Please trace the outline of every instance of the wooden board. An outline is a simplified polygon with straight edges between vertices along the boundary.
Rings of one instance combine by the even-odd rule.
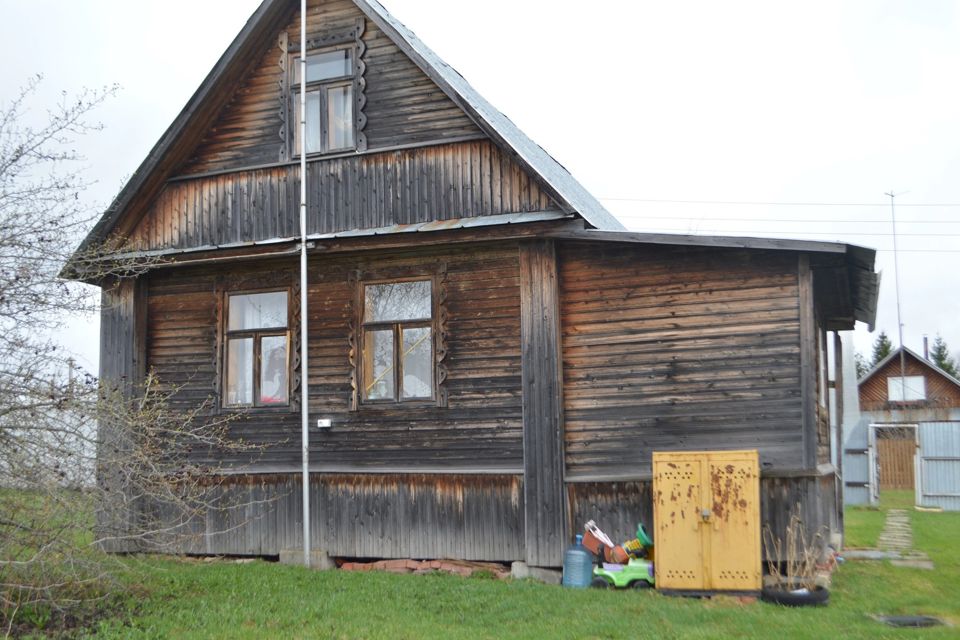
[[[876,372],[859,386],[860,410],[872,412],[876,414],[904,407],[910,408],[912,420],[945,420],[950,417],[946,409],[960,407],[960,387],[908,353],[905,356],[905,376],[924,376],[925,380],[926,400],[906,403],[889,402],[887,377],[901,377],[900,356],[892,358],[881,370]],[[896,421],[894,418],[885,421]],[[882,421],[877,414],[878,421]]]
[[[523,502],[522,477],[507,475],[339,474],[312,474],[310,479],[312,547],[336,557],[361,558],[398,558],[486,560],[506,562],[523,559]],[[170,536],[152,536],[147,547],[172,553],[277,556],[281,550],[302,548],[302,478],[298,475],[241,475],[212,480],[205,503],[215,505],[175,528]],[[155,503],[148,510],[158,523],[176,524],[181,521],[178,514]]]
[[[324,233],[509,213],[555,210],[556,205],[519,166],[488,141],[475,141],[378,154],[368,154],[313,161],[308,165],[308,233]],[[130,249],[191,248],[298,236],[299,232],[299,167],[293,164],[279,167],[170,182],[129,236]]]
[[[878,466],[880,486],[880,490],[893,489],[915,489],[915,457],[917,446],[913,437],[908,439],[877,438],[877,444]]]
[[[651,451],[662,450],[757,447],[765,469],[795,469],[803,467],[799,295],[796,254],[722,249],[572,243],[561,247],[559,264],[563,355],[566,471],[568,479],[628,480],[649,477]]]
[[[564,531],[566,502],[563,487],[563,410],[559,337],[558,299],[555,246],[550,239],[523,242],[520,247],[521,322],[523,419],[526,556],[527,563],[536,566],[561,566],[565,541]]]
[[[367,121],[364,131],[369,149],[383,148],[482,135],[480,129],[370,20],[366,20],[363,39],[366,49],[363,55],[366,103],[364,111]],[[280,135],[286,128],[283,120],[280,87],[284,71],[280,64],[281,52],[275,40],[261,52],[258,61],[233,94],[179,173],[200,173],[214,170],[233,169],[278,161],[286,142]],[[351,26],[364,15],[350,0],[309,0],[307,26],[309,35]],[[290,43],[299,43],[300,16],[296,9],[284,27]]]
[[[429,250],[311,258],[309,273],[311,418],[331,418],[334,427],[328,431],[311,430],[313,469],[330,471],[375,470],[520,472],[523,467],[520,330],[520,276],[517,244],[456,249],[434,248]],[[447,406],[404,406],[353,408],[351,341],[355,331],[358,278],[400,278],[439,274],[442,268],[443,330],[448,337],[443,362],[446,378],[442,386]],[[171,400],[172,406],[187,409],[209,398],[215,407],[219,405],[218,301],[225,291],[295,281],[297,264],[289,259],[256,265],[176,269],[152,276],[149,297],[148,364],[167,388],[178,390]],[[299,413],[294,405],[286,410],[251,410],[231,425],[232,434],[267,448],[255,455],[219,454],[213,459],[255,471],[293,471],[300,464]]]

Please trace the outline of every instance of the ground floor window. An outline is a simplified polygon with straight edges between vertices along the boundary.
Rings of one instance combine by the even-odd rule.
[[[361,347],[361,400],[368,404],[434,400],[436,396],[434,369],[433,280],[426,279],[400,282],[382,282],[364,283],[362,291],[363,301]]]
[[[289,330],[288,291],[282,291],[227,294],[224,357],[224,374],[225,382],[224,407],[259,407],[284,406],[289,404]]]

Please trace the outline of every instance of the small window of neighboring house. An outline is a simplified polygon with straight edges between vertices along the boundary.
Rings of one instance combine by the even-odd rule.
[[[432,280],[418,280],[406,282],[368,283],[363,285],[363,310],[361,344],[361,401],[366,404],[427,401],[435,399]]]
[[[307,55],[305,79],[301,78],[301,59],[297,56],[293,62],[293,75],[291,84],[293,145],[293,155],[299,155],[304,146],[307,154],[324,153],[353,150],[355,146],[354,80],[355,70],[353,47],[312,52]],[[306,122],[304,139],[301,141],[301,90],[306,95]]]
[[[289,405],[289,358],[288,297],[287,290],[227,295],[227,313],[224,352],[225,391],[223,405],[229,407],[270,407]]]
[[[925,378],[922,376],[908,376],[904,378],[898,377],[887,377],[888,391],[888,400],[891,402],[898,402],[921,401],[926,399],[925,388]]]

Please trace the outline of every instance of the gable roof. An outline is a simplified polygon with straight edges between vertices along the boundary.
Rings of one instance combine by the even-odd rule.
[[[920,364],[928,368],[942,376],[960,389],[960,380],[940,368],[932,362],[924,358],[905,346],[894,350],[867,372],[858,382],[858,386],[862,385],[874,376],[890,362],[899,355],[901,351],[915,359]]]
[[[291,0],[263,0],[196,91],[77,249],[78,253],[89,249],[106,239],[131,205],[138,199],[148,200],[156,196],[179,165],[199,142],[199,136],[191,136],[209,126],[232,93],[226,90],[249,70],[261,51],[282,27],[285,17],[299,4]],[[472,88],[462,76],[440,58],[375,0],[351,0],[371,20],[492,139],[516,158],[520,165],[538,179],[566,213],[578,213],[592,227],[607,230],[623,230],[624,226],[575,180],[569,172]]]
[[[524,134],[513,122],[489,103],[455,70],[430,49],[409,29],[397,20],[376,0],[354,0],[355,4],[372,20],[459,106],[478,123],[482,130],[502,146],[511,149],[516,153],[520,163],[554,189],[562,201],[596,228],[606,230],[625,230],[624,226],[611,214],[561,165],[541,147]]]

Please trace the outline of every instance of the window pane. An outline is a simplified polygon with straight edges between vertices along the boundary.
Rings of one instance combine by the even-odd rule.
[[[287,291],[254,294],[238,295],[229,295],[228,330],[249,330],[263,328],[279,328],[287,326]]]
[[[433,377],[431,329],[426,327],[402,329],[402,395],[403,399],[418,398],[432,398]]]
[[[365,307],[364,318],[366,322],[380,322],[425,319],[431,319],[431,281],[417,281],[377,285],[366,285],[365,290]]]
[[[226,403],[230,405],[249,405],[253,403],[253,338],[228,339],[227,348]]]
[[[307,103],[306,133],[307,153],[316,153],[321,151],[321,103],[319,90],[308,91],[306,95]],[[294,118],[291,124],[294,129],[295,153],[299,155],[301,150],[300,131],[300,93],[294,93]]]
[[[353,96],[352,85],[327,88],[327,125],[328,129],[327,146],[328,150],[350,148],[354,147]]]
[[[364,398],[372,400],[392,400],[396,398],[394,388],[394,365],[393,334],[392,330],[382,330],[380,331],[369,331],[365,333],[363,349],[364,367]]]
[[[898,376],[887,378],[888,386],[888,400],[892,402],[905,401],[916,401],[926,399],[925,388],[925,378],[922,376],[907,376],[905,379]]]
[[[307,82],[321,81],[353,75],[352,51],[350,49],[311,54],[306,57],[306,74]],[[300,84],[301,59],[297,57],[294,63],[294,84]]]
[[[261,342],[260,403],[269,405],[274,404],[288,404],[288,371],[287,336],[263,336]]]

